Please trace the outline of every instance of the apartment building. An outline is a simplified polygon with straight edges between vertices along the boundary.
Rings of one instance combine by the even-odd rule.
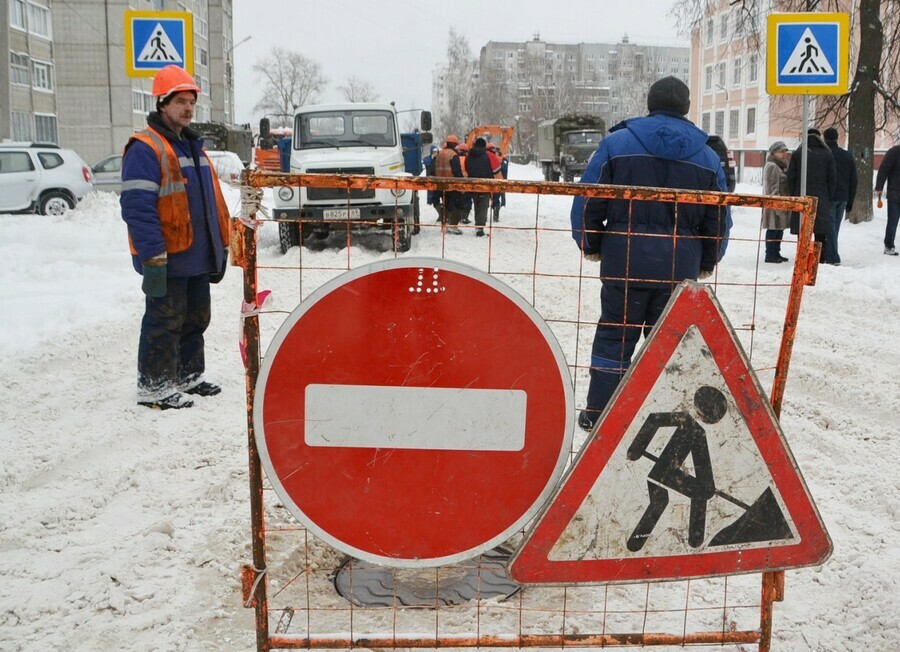
[[[802,97],[790,95],[767,95],[766,90],[766,65],[767,23],[770,12],[785,10],[777,0],[758,0],[736,5],[728,0],[718,0],[709,5],[709,11],[695,25],[691,35],[691,72],[690,81],[692,104],[689,118],[708,133],[720,135],[736,155],[739,170],[763,166],[765,152],[771,142],[783,139],[790,147],[798,146],[801,127]],[[890,121],[887,128],[876,133],[875,150],[887,148],[894,144],[894,134],[898,132],[896,122]],[[825,118],[817,118],[816,97],[811,97],[811,122],[823,129],[833,125],[844,133],[846,125],[823,124]],[[856,23],[858,7],[847,0],[842,0],[845,12],[851,12],[851,24]],[[859,32],[851,29],[851,53],[855,51]],[[850,77],[854,77],[852,55]]]
[[[80,0],[71,3],[58,0],[6,0],[9,7],[0,18],[0,48],[10,53],[9,66],[0,66],[0,139],[51,142],[74,149],[89,163],[120,151],[132,133],[144,127],[147,113],[154,108],[150,80],[126,76],[125,11],[129,9],[152,11],[190,11],[193,15],[194,69],[195,81],[201,89],[194,120],[231,123],[233,114],[232,0]]]

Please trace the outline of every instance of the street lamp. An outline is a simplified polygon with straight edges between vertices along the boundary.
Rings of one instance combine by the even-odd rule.
[[[240,45],[246,42],[252,38],[252,35],[248,35],[239,41],[233,44],[231,48],[226,51],[226,55],[230,55],[233,51],[236,48]]]

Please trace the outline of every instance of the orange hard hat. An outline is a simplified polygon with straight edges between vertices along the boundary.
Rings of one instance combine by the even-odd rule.
[[[459,144],[459,140],[457,136],[455,135],[449,135],[446,140],[446,144]]]
[[[468,147],[466,143],[461,143],[456,148],[458,152],[467,152],[469,148]]]
[[[201,89],[195,83],[193,78],[187,71],[180,67],[175,65],[168,65],[158,71],[153,80],[152,91],[152,96],[162,99],[174,93],[184,91],[192,91],[199,94]]]

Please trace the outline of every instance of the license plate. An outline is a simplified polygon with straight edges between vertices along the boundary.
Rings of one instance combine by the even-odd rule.
[[[329,209],[323,211],[323,218],[326,220],[354,220],[360,218],[360,210],[357,208],[351,208],[349,209]]]

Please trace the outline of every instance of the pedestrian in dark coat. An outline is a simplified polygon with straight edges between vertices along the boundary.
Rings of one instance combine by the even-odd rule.
[[[667,303],[674,288],[683,280],[710,277],[719,259],[720,246],[726,235],[726,217],[714,206],[648,201],[610,200],[576,196],[571,211],[572,235],[586,259],[601,262],[601,313],[593,343],[587,405],[578,418],[579,426],[587,430],[593,427],[628,368],[640,335],[649,333]],[[671,76],[654,82],[647,97],[649,115],[624,121],[612,129],[593,154],[579,184],[608,184],[724,192],[727,186],[719,157],[707,144],[707,134],[685,118],[690,106],[690,90],[683,81]]]
[[[492,179],[500,172],[499,158],[489,156],[486,147],[486,141],[482,138],[477,138],[474,143],[466,158],[466,173],[469,178]],[[476,229],[475,236],[485,236],[484,227],[486,225],[488,212],[490,205],[490,193],[476,192],[471,194],[473,199]]]
[[[807,173],[806,196],[818,197],[818,206],[814,227],[815,241],[823,243],[823,252],[832,230],[830,203],[835,191],[836,183],[836,173],[833,155],[817,129],[810,129],[807,138],[809,157]],[[802,147],[798,147],[793,153],[788,168],[788,180],[793,196],[800,196],[803,153]],[[792,214],[791,233],[798,236],[800,227],[799,213]]]
[[[887,221],[884,239],[884,255],[898,256],[895,244],[896,233],[900,219],[900,145],[895,145],[887,151],[878,170],[875,190],[880,204],[882,192],[887,182]]]
[[[464,176],[459,156],[456,150],[460,140],[454,135],[450,135],[446,140],[443,148],[438,154],[435,164],[435,176],[439,177],[460,178]],[[461,235],[462,231],[458,228],[463,208],[463,193],[456,191],[443,191],[441,199],[442,208],[441,217],[443,224],[447,226],[447,232],[456,235]]]
[[[831,202],[832,232],[827,242],[827,249],[823,251],[824,263],[836,265],[842,264],[838,249],[838,240],[840,228],[846,214],[852,210],[857,189],[858,179],[855,161],[849,151],[840,147],[838,143],[839,134],[837,129],[829,128],[824,131],[824,138],[834,157],[836,173],[836,181],[835,192]]]

